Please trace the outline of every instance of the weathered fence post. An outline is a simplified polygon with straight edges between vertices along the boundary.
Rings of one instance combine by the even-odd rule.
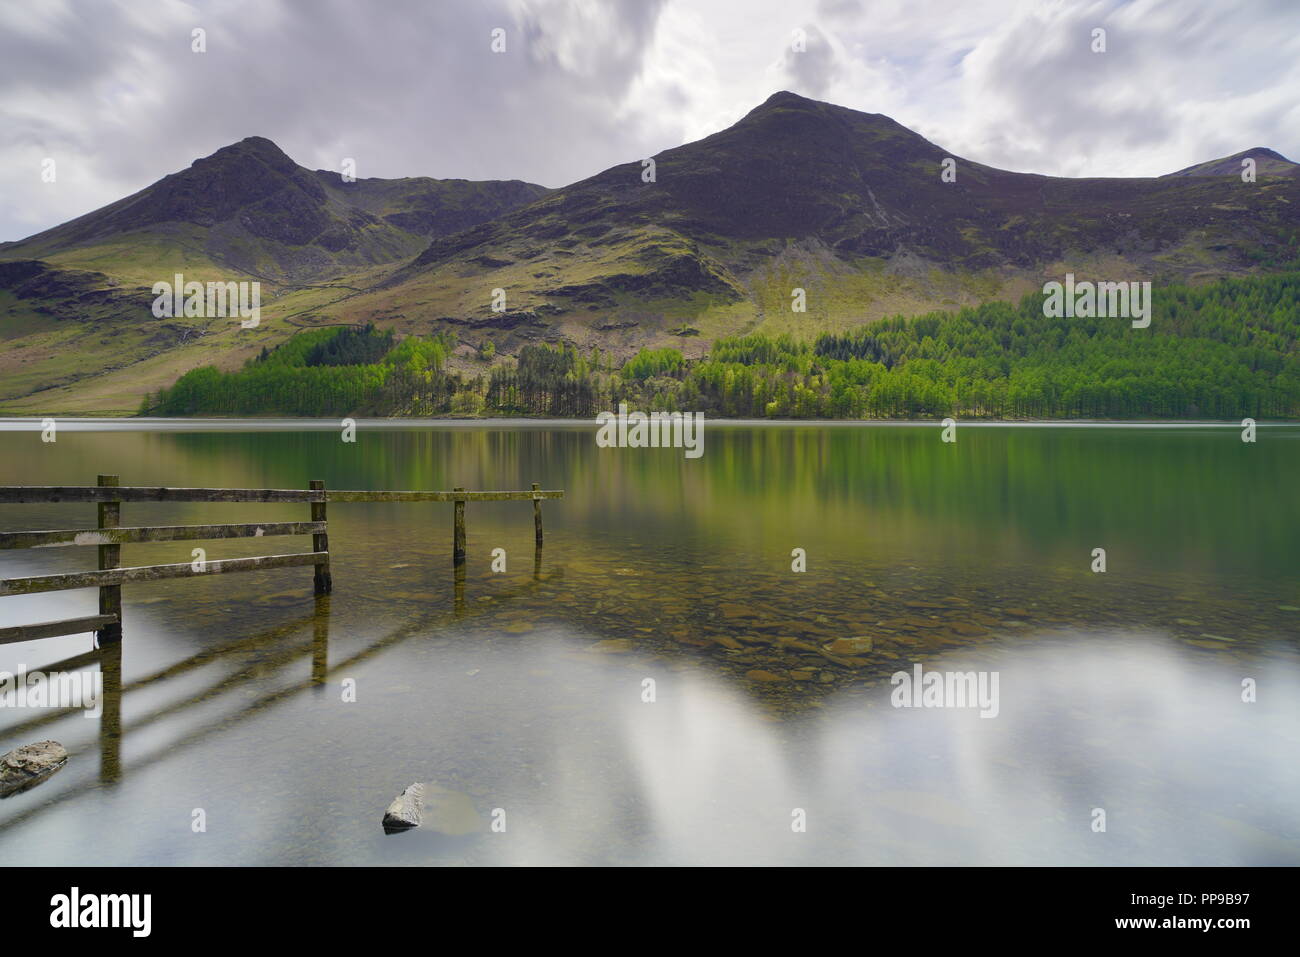
[[[457,498],[454,505],[454,530],[453,563],[458,566],[465,564],[466,558],[465,499]],[[453,492],[461,492],[465,491],[463,487],[454,487]]]
[[[325,595],[332,591],[332,580],[328,555],[324,561],[314,565],[314,594]],[[327,504],[322,494],[322,501],[310,503],[310,517],[313,522],[327,522]],[[327,529],[313,535],[313,551],[328,553],[329,548]],[[311,490],[324,492],[325,484],[323,480],[311,480],[309,486]]]
[[[540,497],[534,496],[533,501],[533,505],[535,529],[535,543],[537,548],[541,547],[543,543],[543,530]],[[534,493],[540,491],[540,485],[537,483],[532,483],[532,489]]]
[[[101,615],[116,615],[117,621],[105,625],[95,633],[100,645],[120,641],[122,634],[121,617],[122,613],[121,584],[99,587],[99,611]],[[97,504],[98,529],[116,528],[120,526],[120,501],[104,501]],[[117,544],[98,546],[98,566],[100,570],[112,569],[120,566],[121,556],[121,546]],[[119,477],[115,475],[99,475],[97,485],[101,487],[115,487],[119,485]]]

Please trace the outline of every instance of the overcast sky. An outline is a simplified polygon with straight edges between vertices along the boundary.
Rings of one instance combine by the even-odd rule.
[[[729,126],[776,90],[786,89],[864,111],[885,113],[959,156],[1007,169],[1073,176],[1155,175],[1259,145],[1300,160],[1300,0],[1155,0],[1017,3],[1010,0],[200,0],[0,0],[0,241],[20,238],[111,202],[248,135],[266,135],[305,167],[339,169],[343,157],[355,158],[358,176],[516,178],[556,187]],[[192,52],[193,29],[206,30],[206,53]],[[491,52],[493,28],[505,30],[505,53]],[[44,159],[55,159],[56,182],[41,182]],[[1095,28],[1106,30],[1106,53],[1092,52]],[[804,53],[790,49],[796,29],[808,36]]]

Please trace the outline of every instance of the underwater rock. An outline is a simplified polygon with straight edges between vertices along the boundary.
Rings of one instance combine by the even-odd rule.
[[[731,602],[723,602],[718,607],[719,612],[723,618],[729,619],[742,618],[753,618],[758,617],[751,606],[743,604]]]
[[[873,650],[873,638],[865,636],[856,636],[858,637],[840,638],[835,640],[825,647],[830,654],[851,656],[869,653]]]
[[[457,836],[469,834],[482,829],[482,822],[469,795],[442,787],[434,783],[425,784],[423,826],[446,835]]]
[[[631,639],[621,638],[607,639],[596,642],[588,648],[589,651],[599,653],[623,653],[635,650],[636,644]]]
[[[49,778],[67,763],[69,756],[67,751],[58,741],[46,740],[17,748],[0,757],[0,798],[8,797],[36,786]]]

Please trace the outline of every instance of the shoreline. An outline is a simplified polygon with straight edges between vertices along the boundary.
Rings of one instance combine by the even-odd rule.
[[[217,417],[213,416],[174,417],[98,414],[22,416],[0,414],[0,431],[39,431],[45,419],[53,419],[59,426],[136,425],[142,430],[186,424],[206,429],[231,424],[246,426],[260,424],[291,429],[338,430],[342,418],[313,418],[282,415]],[[594,428],[600,424],[596,418],[493,417],[431,416],[360,417],[346,416],[359,425],[383,428],[400,428],[405,426],[462,428],[481,427],[512,428]],[[1242,420],[1196,419],[981,419],[955,419],[961,427],[1009,428],[1021,427],[1034,428],[1242,428]],[[898,427],[941,426],[943,419],[875,419],[711,418],[706,415],[704,421],[714,427],[744,428],[765,427]],[[1258,427],[1300,426],[1300,420],[1262,420],[1254,420]]]

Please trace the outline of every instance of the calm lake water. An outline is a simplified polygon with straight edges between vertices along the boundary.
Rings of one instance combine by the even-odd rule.
[[[108,692],[102,715],[0,707],[0,751],[52,737],[72,752],[68,766],[40,787],[0,801],[0,862],[7,864],[1298,864],[1300,853],[1300,427],[1261,427],[1256,444],[1243,444],[1238,427],[960,427],[956,444],[942,444],[938,425],[708,424],[702,459],[671,449],[597,449],[592,423],[360,423],[355,444],[341,442],[337,422],[61,422],[56,443],[42,443],[37,422],[0,422],[0,484],[93,485],[98,473],[118,473],[123,485],[302,488],[317,477],[334,489],[565,489],[564,501],[544,503],[546,546],[537,561],[528,501],[468,505],[468,572],[458,589],[451,565],[452,506],[432,503],[330,505],[333,596],[313,598],[310,567],[124,586],[125,640],[88,668],[103,671]],[[890,675],[924,671],[998,673],[997,717],[969,708],[893,708]],[[466,795],[458,837],[427,828],[385,836],[379,821],[388,802],[415,780]],[[123,505],[122,525],[307,520],[306,505]],[[124,546],[123,565],[188,562],[197,543],[210,559],[308,550],[307,537]],[[95,613],[95,590],[0,598],[0,626]],[[0,578],[94,568],[94,548],[0,551]],[[0,505],[2,530],[94,527],[93,505]],[[0,670],[42,669],[93,647],[87,635],[0,646]],[[791,571],[794,548],[806,550],[806,572]],[[1095,548],[1106,549],[1106,573],[1092,572]],[[505,573],[490,568],[495,548],[506,551]]]

